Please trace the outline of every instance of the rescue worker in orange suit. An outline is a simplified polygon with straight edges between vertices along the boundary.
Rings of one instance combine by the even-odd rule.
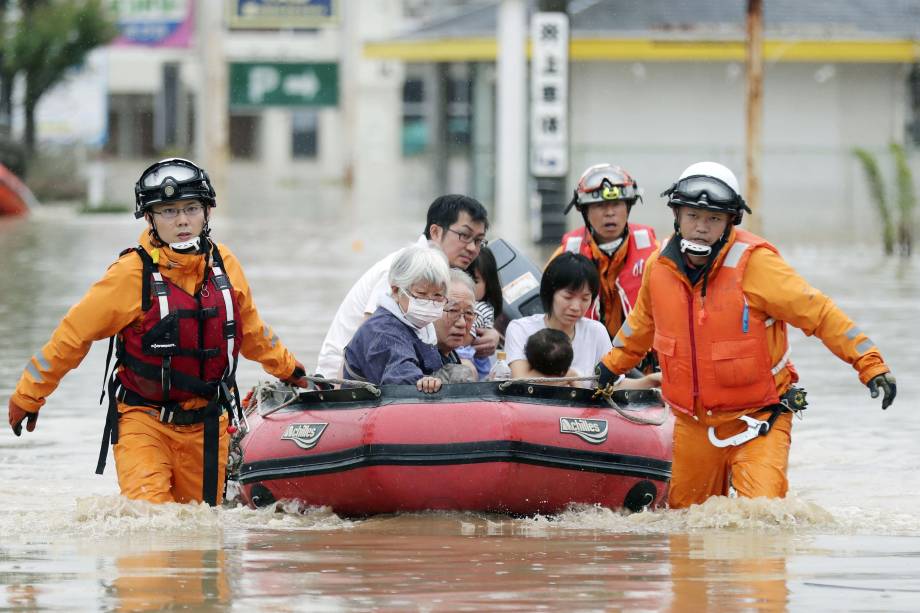
[[[574,206],[582,215],[585,225],[564,235],[561,246],[550,256],[550,261],[565,251],[580,253],[590,259],[598,269],[601,283],[597,299],[585,317],[603,322],[611,338],[616,334],[635,302],[639,290],[645,263],[658,246],[653,227],[627,222],[633,206],[640,198],[637,184],[627,171],[612,164],[599,164],[590,167],[582,175],[564,214]]]
[[[775,247],[764,239],[737,227],[748,208],[741,196],[736,177],[727,167],[713,162],[702,162],[689,166],[664,194],[675,216],[675,233],[648,263],[637,303],[597,368],[602,388],[630,369],[652,348],[657,352],[662,372],[662,395],[675,414],[673,462],[668,505],[682,509],[716,495],[728,495],[732,487],[741,497],[784,497],[788,489],[787,470],[793,411],[804,408],[804,392],[794,387],[799,377],[788,355],[787,324],[819,338],[837,357],[853,366],[874,399],[881,393],[883,410],[890,406],[896,395],[896,382],[875,344],[832,300],[811,286],[784,261]]]
[[[135,186],[136,218],[144,218],[148,224],[135,248],[125,250],[99,282],[66,314],[46,345],[30,359],[9,402],[9,423],[15,434],[35,429],[40,409],[66,373],[80,364],[94,341],[110,338],[109,357],[114,343],[117,360],[107,387],[109,406],[97,471],[102,474],[111,440],[121,492],[128,498],[157,502],[221,502],[232,420],[236,424],[240,416],[235,378],[238,354],[260,363],[268,373],[300,388],[307,385],[304,369],[258,314],[240,264],[230,249],[209,239],[209,218],[216,196],[206,172],[187,160],[172,157],[147,167]]]

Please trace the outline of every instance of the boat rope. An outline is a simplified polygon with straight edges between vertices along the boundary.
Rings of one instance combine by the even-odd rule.
[[[315,384],[333,384],[341,386],[345,386],[355,388],[362,388],[379,398],[381,395],[381,391],[378,386],[366,381],[338,378],[329,378],[308,375],[304,378]]]
[[[664,424],[668,417],[669,412],[665,407],[661,412],[661,418],[650,419],[637,415],[643,409],[632,409],[620,407],[613,398],[614,387],[609,383],[606,388],[596,388],[593,398],[604,398],[609,406],[625,419],[635,424],[658,426]],[[542,383],[562,383],[580,381],[596,381],[599,377],[595,376],[563,377],[542,377],[509,379],[499,384],[499,390],[504,391],[513,384]]]
[[[539,384],[551,384],[572,382],[581,381],[596,381],[598,377],[596,375],[592,376],[554,377],[515,378],[502,381],[498,386],[500,391],[506,391],[508,387],[514,384],[534,383]]]
[[[631,409],[620,407],[613,398],[613,394],[616,390],[612,384],[608,384],[605,388],[596,388],[593,397],[596,398],[600,397],[605,399],[610,407],[626,420],[636,424],[643,425],[660,426],[664,424],[668,417],[670,412],[665,405],[662,408],[660,418],[650,419],[637,415],[641,409]]]
[[[299,393],[295,388],[279,382],[259,382],[254,387],[252,391],[252,400],[249,405],[262,417],[269,415],[294,403],[299,397]],[[273,400],[277,395],[281,395],[283,399],[279,404],[275,404]],[[271,407],[263,411],[263,403],[266,403],[272,399]]]

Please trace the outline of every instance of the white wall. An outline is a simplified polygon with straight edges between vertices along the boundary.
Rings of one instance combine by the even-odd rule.
[[[860,239],[868,232],[875,241],[873,206],[867,199],[863,172],[850,153],[854,145],[886,153],[889,141],[901,139],[906,101],[904,67],[897,65],[829,65],[788,63],[767,65],[764,88],[764,108],[761,209],[766,236],[785,241]],[[635,210],[636,220],[651,223],[663,233],[671,227],[670,214],[658,194],[670,185],[683,168],[695,161],[711,159],[730,165],[744,185],[744,68],[738,63],[644,63],[638,64],[580,63],[573,66],[571,113],[573,166],[571,184],[588,165],[606,160],[626,167],[645,190],[645,204]]]

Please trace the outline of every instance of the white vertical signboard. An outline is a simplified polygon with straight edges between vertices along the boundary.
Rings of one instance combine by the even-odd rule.
[[[561,12],[535,12],[531,24],[532,55],[531,66],[531,174],[540,177],[565,177],[568,171],[568,151],[567,124],[569,21],[568,15]]]

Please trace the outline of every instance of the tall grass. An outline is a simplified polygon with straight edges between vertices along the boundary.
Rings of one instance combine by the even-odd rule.
[[[903,256],[910,256],[912,251],[913,227],[913,211],[916,206],[916,193],[914,185],[912,172],[908,163],[906,153],[903,146],[897,143],[891,143],[890,149],[894,159],[896,168],[896,181],[898,190],[897,205],[899,216],[897,227],[897,239],[899,253]]]
[[[877,161],[874,155],[865,149],[861,148],[854,148],[853,152],[862,164],[868,181],[870,193],[878,211],[882,224],[882,236],[885,254],[890,255],[894,253],[895,235],[895,229],[887,203],[886,192]]]

